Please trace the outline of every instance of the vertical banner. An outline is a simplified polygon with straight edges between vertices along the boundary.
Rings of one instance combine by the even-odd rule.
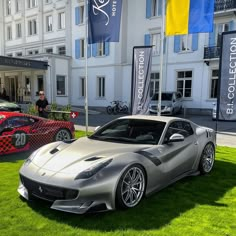
[[[217,110],[217,119],[222,120],[227,120],[229,121],[236,120],[236,31],[232,31],[230,32],[226,32],[222,34],[221,56],[220,59],[220,75],[218,95]]]
[[[131,96],[132,113],[133,115],[140,114],[146,114],[148,111],[150,100],[151,100],[150,95],[150,77],[152,61],[152,46],[148,46],[144,47],[134,47],[133,50],[133,54],[132,75],[132,83],[131,90],[132,98]]]
[[[88,0],[88,44],[92,44],[102,42],[119,42],[120,26],[121,14],[122,4],[122,0]]]

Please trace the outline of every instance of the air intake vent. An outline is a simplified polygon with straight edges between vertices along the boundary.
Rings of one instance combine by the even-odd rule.
[[[54,154],[59,151],[57,148],[56,148],[52,150],[51,149],[50,154]]]
[[[94,161],[102,158],[98,157],[92,157],[85,160],[86,161]]]

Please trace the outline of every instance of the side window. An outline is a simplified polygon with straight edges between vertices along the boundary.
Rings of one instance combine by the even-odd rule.
[[[31,123],[27,117],[13,117],[9,118],[9,119],[5,121],[5,128],[6,126],[9,127],[15,128],[24,127],[30,125]]]
[[[165,138],[164,140],[167,141],[172,135],[176,133],[181,134],[186,138],[187,137],[188,137],[194,133],[192,128],[190,124],[191,123],[189,123],[185,121],[175,121],[171,123],[166,133]]]

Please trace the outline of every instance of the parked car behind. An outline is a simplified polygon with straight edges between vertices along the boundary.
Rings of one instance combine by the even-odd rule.
[[[182,94],[179,92],[164,92],[162,93],[161,104],[161,114],[172,115],[176,114],[177,113],[181,113],[183,105],[182,98]],[[149,107],[149,113],[152,114],[156,114],[158,110],[158,100],[159,94],[157,93],[155,94],[154,94],[151,100]]]
[[[216,120],[217,106],[217,104],[215,103],[213,103],[212,116],[212,120]]]
[[[21,112],[21,107],[18,105],[14,103],[12,103],[2,99],[0,99],[0,111],[14,111]]]

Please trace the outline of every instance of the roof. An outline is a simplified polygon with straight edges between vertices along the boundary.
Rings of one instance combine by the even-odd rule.
[[[171,121],[178,120],[184,120],[184,119],[176,117],[162,116],[145,115],[132,115],[130,116],[126,116],[118,118],[121,119],[139,119],[150,120],[163,122],[167,123]]]

